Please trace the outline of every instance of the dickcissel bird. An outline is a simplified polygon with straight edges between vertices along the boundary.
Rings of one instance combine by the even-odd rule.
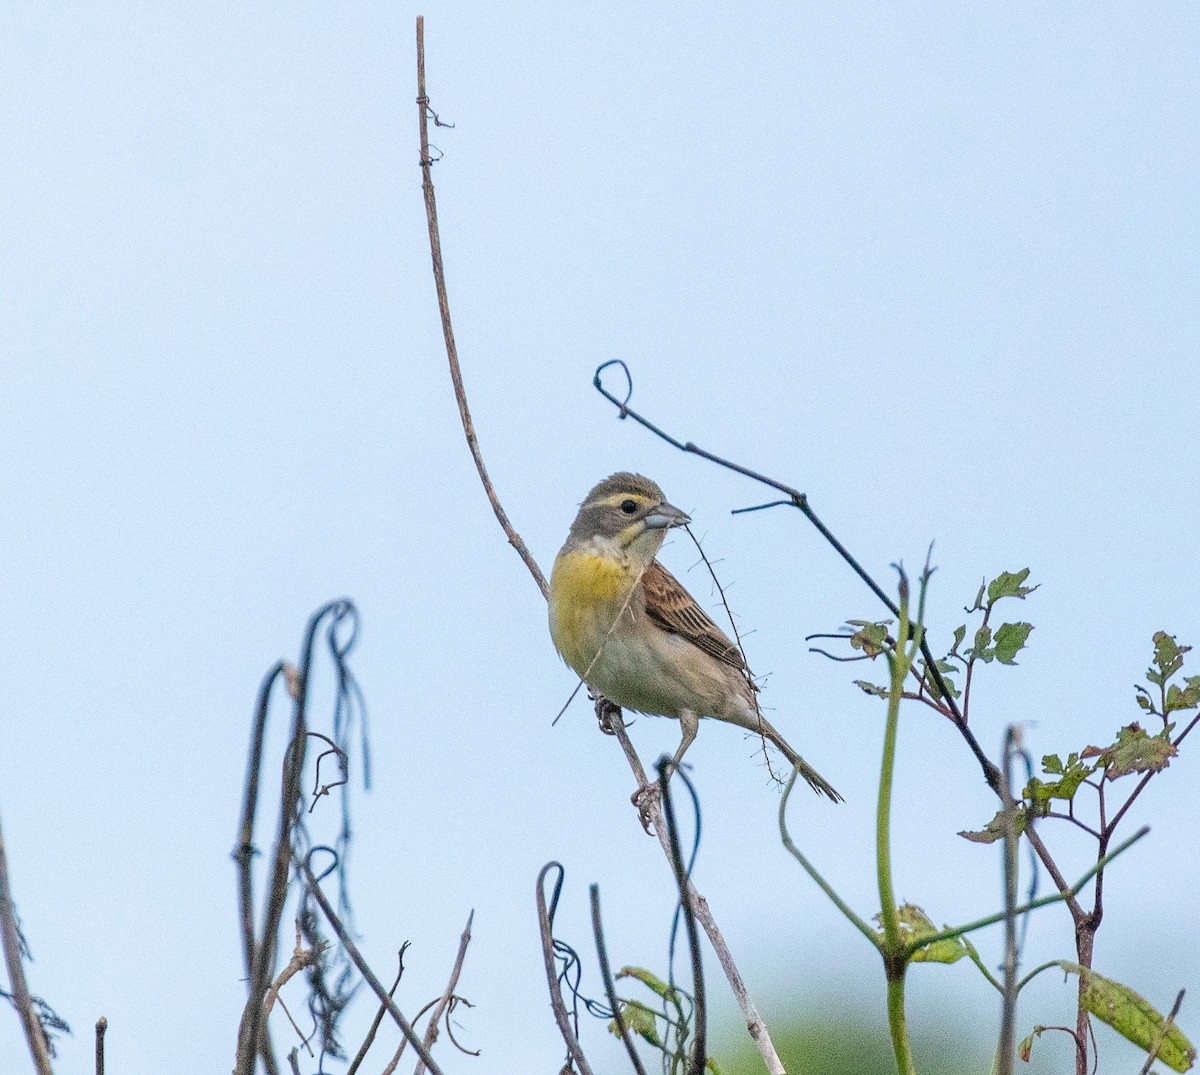
[[[667,502],[657,483],[639,475],[621,472],[604,479],[589,492],[554,563],[549,590],[549,631],[560,655],[588,686],[622,708],[679,719],[683,738],[671,762],[677,767],[697,733],[699,718],[708,717],[734,724],[769,739],[816,791],[840,802],[837,791],[803,760],[761,713],[752,681],[739,647],[729,640],[680,583],[655,558],[669,529],[690,522],[689,516]]]

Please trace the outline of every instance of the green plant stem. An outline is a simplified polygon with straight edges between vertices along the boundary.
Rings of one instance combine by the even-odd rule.
[[[915,1075],[904,1007],[905,981],[908,959],[901,933],[894,892],[890,846],[890,818],[900,702],[916,644],[909,650],[903,641],[909,637],[908,597],[909,593],[907,578],[902,573],[900,585],[898,644],[888,656],[891,677],[878,798],[876,843],[877,875],[881,906],[882,940],[877,943],[883,958],[887,980],[887,1001],[890,1032],[899,1075]]]
[[[779,823],[782,841],[785,847],[796,859],[810,877],[841,912],[874,946],[879,947],[880,940],[876,931],[847,904],[801,852],[791,838],[786,822],[786,811],[789,799],[797,777],[797,771],[793,770],[792,775],[785,787],[781,800],[779,811]]]
[[[887,1000],[889,1024],[899,1075],[916,1075],[907,1031],[905,1007],[905,980],[906,964],[900,962],[897,973],[893,976],[889,968],[887,991]]]

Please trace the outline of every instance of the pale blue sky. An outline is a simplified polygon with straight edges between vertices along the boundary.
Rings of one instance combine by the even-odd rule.
[[[531,900],[536,870],[553,857],[568,867],[560,932],[588,952],[587,883],[601,883],[614,962],[664,967],[671,891],[659,849],[638,830],[625,761],[580,701],[549,727],[574,682],[550,647],[540,595],[496,528],[462,442],[439,338],[417,169],[412,8],[370,4],[111,4],[9,5],[0,17],[0,400],[4,647],[0,691],[5,759],[0,805],[19,907],[35,956],[31,982],[77,1030],[60,1045],[62,1075],[91,1071],[91,1024],[108,1016],[110,1071],[227,1071],[242,999],[231,851],[254,693],[267,666],[295,653],[306,616],[327,598],[352,595],[364,619],[354,665],[371,708],[376,790],[357,799],[353,890],[365,950],[387,977],[399,942],[413,940],[400,1002],[411,1012],[442,987],[468,909],[476,908],[461,1039],[484,1054],[448,1062],[456,1072],[556,1071],[562,1056],[546,1003]],[[802,799],[795,834],[862,914],[877,910],[870,845],[882,710],[849,684],[865,671],[808,655],[802,636],[878,609],[797,513],[728,514],[762,498],[757,489],[621,424],[588,384],[596,364],[620,356],[634,369],[637,403],[670,430],[804,488],[819,514],[882,580],[895,559],[916,566],[936,539],[930,626],[947,638],[983,576],[1029,565],[1042,588],[1017,615],[1038,625],[1018,669],[984,669],[972,721],[989,751],[1020,720],[1035,755],[1100,742],[1138,714],[1131,699],[1160,626],[1200,644],[1196,425],[1200,9],[1193,4],[615,5],[564,15],[562,4],[426,4],[430,95],[445,119],[436,174],[455,326],[481,442],[510,516],[547,568],[587,487],[616,468],[647,472],[692,516],[726,583],[776,725],[847,797],[841,808]],[[706,811],[698,878],[767,1015],[810,1011],[830,991],[882,1013],[879,963],[777,845],[777,797],[751,744],[735,729],[706,723],[689,756]],[[1113,871],[1096,966],[1168,1006],[1180,986],[1200,998],[1195,935],[1197,742],[1136,811],[1155,831]],[[999,900],[998,855],[954,835],[989,818],[995,805],[958,738],[915,709],[904,716],[899,774],[897,890],[941,923],[986,914]],[[913,1020],[993,1025],[994,995],[969,966],[914,971]],[[1071,955],[1069,922],[1058,907],[1033,922],[1026,965]],[[1045,976],[1021,1004],[1021,1028],[1066,1019],[1071,989]],[[633,730],[648,759],[677,741],[673,723],[645,718]],[[708,603],[709,587],[678,537],[663,558]],[[1067,830],[1046,830],[1070,872],[1083,869],[1083,847]],[[23,1058],[16,1019],[0,1018],[0,1059]],[[602,1065],[619,1063],[596,1023],[585,1038]],[[1104,1071],[1134,1064],[1103,1030]],[[710,990],[728,1019],[727,992],[710,959]],[[1000,959],[995,933],[978,939],[988,962]],[[1046,1039],[1038,1049],[1065,1065],[1065,1045]]]

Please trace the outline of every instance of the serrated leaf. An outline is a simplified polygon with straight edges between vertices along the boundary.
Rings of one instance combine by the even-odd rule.
[[[1197,708],[1200,703],[1200,676],[1185,677],[1186,687],[1182,689],[1176,684],[1169,685],[1167,692],[1165,710],[1167,714],[1181,710]]]
[[[1086,1010],[1148,1053],[1163,1031],[1167,1020],[1150,1002],[1130,988],[1078,965],[1064,961],[1060,964],[1066,972],[1080,975],[1083,982],[1081,1003]],[[1191,1068],[1196,1056],[1196,1050],[1177,1025],[1172,1024],[1163,1037],[1157,1058],[1174,1071],[1185,1072]]]
[[[972,647],[969,651],[970,658],[976,660],[982,660],[986,663],[990,663],[994,655],[989,648],[992,637],[991,628],[983,624],[975,633]]]
[[[886,699],[889,697],[889,688],[870,683],[871,682],[860,680],[855,680],[852,682],[867,694]]]
[[[1191,647],[1178,645],[1175,637],[1164,631],[1157,631],[1152,638],[1155,648],[1153,660],[1155,667],[1147,671],[1147,677],[1156,684],[1162,686],[1183,665],[1183,654],[1189,651]]]
[[[1089,746],[1082,753],[1082,757],[1095,757],[1099,766],[1104,768],[1106,777],[1111,780],[1134,773],[1157,772],[1166,768],[1177,751],[1169,737],[1174,725],[1168,725],[1158,734],[1150,735],[1136,722],[1120,729],[1116,742],[1105,748]]]
[[[1014,597],[1022,599],[1037,588],[1022,585],[1030,574],[1031,569],[1027,568],[1015,573],[1003,572],[987,585],[989,607],[1003,597]]]
[[[1081,783],[1096,770],[1096,764],[1083,763],[1077,754],[1071,753],[1065,766],[1055,754],[1043,758],[1045,773],[1052,775],[1058,775],[1060,779],[1053,781],[1044,781],[1036,777],[1030,779],[1023,792],[1023,798],[1030,802],[1036,816],[1044,816],[1047,812],[1049,801],[1053,799],[1069,800],[1073,798]],[[1051,766],[1056,763],[1061,767],[1056,770]]]
[[[882,623],[870,623],[862,625],[850,638],[851,648],[862,650],[867,656],[874,658],[887,649],[890,640],[887,625]]]
[[[1004,811],[1000,809],[981,831],[961,831],[957,834],[972,842],[988,844],[993,843],[1004,838],[1005,832]],[[1016,808],[1016,833],[1018,837],[1024,833],[1027,821],[1027,810],[1022,806]]]
[[[1024,622],[1004,623],[995,633],[993,650],[996,660],[1007,665],[1015,665],[1015,656],[1024,646],[1032,629],[1032,625]]]

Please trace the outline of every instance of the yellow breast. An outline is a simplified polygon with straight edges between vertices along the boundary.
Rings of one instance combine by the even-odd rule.
[[[549,624],[553,641],[565,660],[581,674],[594,656],[626,600],[636,576],[623,560],[586,550],[575,550],[558,555],[552,572],[549,596]]]

